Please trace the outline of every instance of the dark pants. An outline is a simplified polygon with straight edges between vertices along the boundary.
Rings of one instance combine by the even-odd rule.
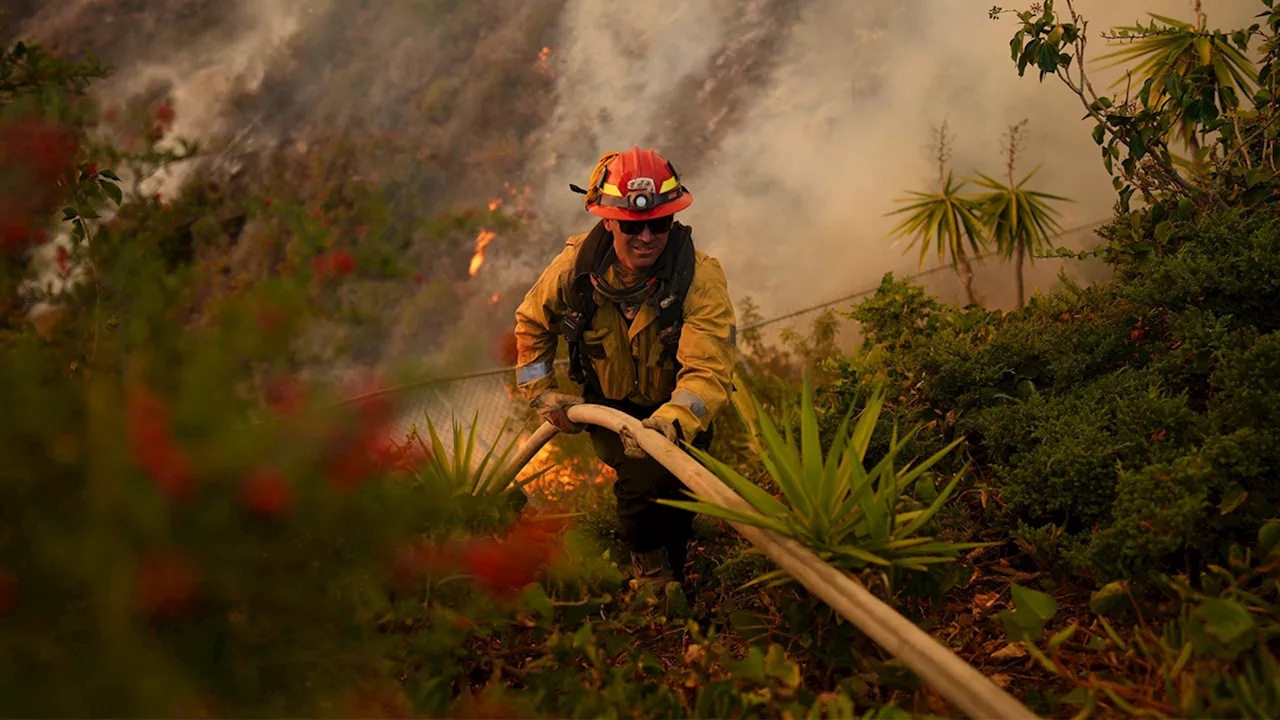
[[[613,489],[616,499],[622,539],[629,551],[640,553],[666,548],[676,580],[683,581],[693,513],[656,503],[658,499],[690,500],[683,492],[685,485],[653,458],[637,459],[626,457],[620,437],[613,431],[595,426],[588,429],[597,457],[616,471],[617,477]],[[630,402],[608,400],[597,397],[586,401],[618,409],[638,419],[646,419],[657,408],[640,406]],[[710,445],[712,437],[709,431],[698,435],[691,444],[705,451]]]

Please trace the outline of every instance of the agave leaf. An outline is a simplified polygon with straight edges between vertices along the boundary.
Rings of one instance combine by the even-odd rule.
[[[493,462],[489,467],[489,471],[482,484],[482,491],[488,494],[501,492],[507,489],[515,479],[521,469],[509,467],[509,458],[519,445],[519,437],[517,432],[506,445],[505,450]],[[497,433],[498,441],[502,438],[509,422],[509,418],[504,420]],[[497,440],[482,463],[483,467],[497,447]]]
[[[883,497],[878,489],[873,492],[863,494],[859,504],[862,514],[866,519],[866,528],[868,536],[875,542],[881,542],[888,539],[888,521],[885,510]],[[868,486],[872,485],[869,481]]]
[[[786,570],[778,569],[763,574],[753,579],[742,585],[739,589],[742,590],[758,585],[767,583],[772,584],[780,580],[789,581],[790,577]]]
[[[920,515],[898,530],[895,534],[902,537],[909,536],[925,524],[938,512],[949,497],[963,476],[968,467],[967,463],[945,487],[930,506]]]
[[[841,545],[833,548],[834,552],[854,558],[870,564],[874,564],[884,566],[891,566],[890,561],[875,554],[854,546],[848,545]]]
[[[882,388],[877,388],[865,406],[854,428],[850,442],[850,446],[859,459],[865,458],[865,454],[880,414],[884,399],[884,392]]]
[[[745,478],[731,467],[698,448],[690,447],[688,451],[717,477],[766,517],[776,517],[790,513],[790,509],[766,491]]]
[[[429,416],[426,418],[429,433],[432,443],[432,454],[433,464],[441,474],[441,477],[450,483],[450,492],[452,492],[457,488],[453,484],[452,468],[447,465],[448,459],[448,455],[437,431]]]
[[[489,467],[489,471],[481,486],[481,491],[487,494],[493,494],[505,491],[512,485],[522,468],[511,468],[509,462],[510,458],[520,445],[519,433],[514,433],[503,452]],[[499,441],[506,432],[509,420],[505,418],[497,433]],[[482,468],[496,449],[496,440],[495,444],[481,464]],[[550,468],[546,468],[535,475],[539,477]],[[520,484],[521,489],[529,483],[527,481]]]
[[[957,561],[955,556],[936,556],[914,555],[902,559],[902,564],[923,565],[948,563]],[[893,564],[899,564],[896,560]]]
[[[832,441],[825,464],[826,481],[831,489],[831,493],[827,499],[827,506],[832,506],[840,498],[845,486],[841,481],[845,470],[845,450],[848,444],[849,436],[849,427],[852,415],[852,409],[843,418],[834,435]]]
[[[773,518],[768,518],[755,513],[749,513],[712,503],[700,501],[695,502],[659,499],[657,503],[694,512],[708,515],[732,522],[738,522],[774,531],[780,535],[789,536],[788,528],[784,524]]]
[[[456,417],[452,419],[453,441],[452,469],[454,476],[454,487],[462,487],[466,485],[467,478],[463,472],[464,465],[465,435],[461,426]]]
[[[799,465],[799,458],[793,447],[780,437],[772,420],[760,409],[759,419],[765,446],[760,457],[768,469],[789,503],[801,517],[808,521],[813,513],[813,503],[804,486]]]
[[[472,471],[470,460],[473,456],[477,446],[478,408],[474,414],[467,451],[468,459],[469,481],[473,493],[483,488],[483,481],[487,479],[485,473],[486,467],[493,454],[494,446],[491,445],[478,464]]]
[[[878,544],[866,546],[866,549],[883,552],[910,549],[928,545],[933,539],[929,537],[917,537],[892,540]]]
[[[909,469],[904,468],[901,477],[904,485],[914,483],[923,473],[927,471],[960,444],[964,441],[963,437],[957,439],[931,456],[922,463]]]
[[[851,445],[846,448],[846,458],[849,463],[851,486],[849,494],[844,498],[833,514],[832,518],[850,518],[854,524],[861,519],[852,516],[855,508],[860,503],[863,493],[874,489],[874,478],[883,474],[884,468],[890,464],[910,438],[910,435],[891,445],[890,449],[869,472],[864,469],[861,456],[858,456]],[[841,527],[846,527],[852,523],[841,523]],[[841,538],[841,533],[834,533],[834,537]]]
[[[552,468],[548,467],[540,470],[523,479],[517,481],[513,479],[502,486],[494,489],[490,492],[495,494],[511,487],[523,490],[527,486],[547,473]]]
[[[802,473],[801,480],[812,501],[809,518],[809,523],[816,540],[822,544],[828,543],[829,531],[828,513],[831,506],[825,481],[824,465],[819,435],[817,414],[813,402],[807,371],[803,378],[803,389],[801,403],[801,461]]]

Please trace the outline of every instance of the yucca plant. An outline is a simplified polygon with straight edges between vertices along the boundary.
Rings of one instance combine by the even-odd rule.
[[[1027,188],[1027,183],[1038,173],[1039,167],[1015,183],[1015,165],[1021,145],[1022,132],[1027,120],[1011,126],[1006,136],[1006,182],[1002,182],[984,173],[977,172],[978,177],[971,180],[989,191],[976,197],[976,205],[993,243],[1002,256],[1014,259],[1016,290],[1019,308],[1023,306],[1025,300],[1023,264],[1029,254],[1033,257],[1053,249],[1052,237],[1061,232],[1057,209],[1050,203],[1059,202],[1071,202],[1069,198]]]
[[[819,437],[819,422],[807,374],[803,384],[799,444],[789,424],[780,430],[757,403],[761,445],[759,458],[782,495],[781,499],[743,477],[737,471],[696,448],[688,449],[713,473],[757,510],[753,513],[709,502],[664,500],[659,502],[719,518],[764,528],[800,542],[833,566],[855,571],[874,566],[922,571],[935,564],[953,562],[961,552],[990,544],[946,542],[919,534],[952,494],[964,472],[958,473],[927,507],[913,507],[909,491],[937,463],[945,457],[963,440],[957,439],[921,463],[899,465],[901,452],[919,428],[899,437],[895,427],[888,452],[870,469],[865,464],[867,449],[884,405],[884,389],[877,388],[852,426],[852,409],[837,429],[824,459]],[[748,584],[786,581],[782,570],[764,575]]]
[[[1197,23],[1193,24],[1153,13],[1147,13],[1153,20],[1149,27],[1138,24],[1116,28],[1116,34],[1107,39],[1125,45],[1098,58],[1112,61],[1103,67],[1138,61],[1127,73],[1115,81],[1112,87],[1119,87],[1135,80],[1141,84],[1140,99],[1149,109],[1158,109],[1195,84],[1197,72],[1212,78],[1218,108],[1204,108],[1205,99],[1212,105],[1213,99],[1200,96],[1187,96],[1187,107],[1178,107],[1174,133],[1194,150],[1200,148],[1193,127],[1202,118],[1239,107],[1239,95],[1251,96],[1259,77],[1252,63],[1242,51],[1247,47],[1247,37],[1243,32],[1229,36],[1223,32],[1207,30],[1205,16],[1196,3]]]
[[[498,446],[496,442],[477,461],[478,439],[478,411],[469,431],[465,431],[457,419],[453,420],[452,452],[446,452],[446,447],[429,416],[424,416],[429,438],[425,440],[416,429],[410,434],[410,442],[416,442],[425,457],[415,470],[416,476],[436,491],[450,496],[465,495],[496,495],[513,489],[519,490],[545,473],[545,469],[516,483],[521,467],[510,467],[509,460],[519,445],[518,433],[507,443],[501,454],[497,455]],[[508,424],[505,420],[496,435],[500,439],[505,435]]]
[[[966,183],[955,181],[951,172],[947,170],[950,154],[946,123],[938,130],[938,190],[934,192],[907,191],[911,197],[896,199],[898,203],[910,203],[887,215],[908,214],[906,218],[892,229],[891,233],[911,239],[910,247],[920,243],[920,264],[922,265],[931,248],[936,248],[940,263],[945,262],[949,254],[952,266],[958,270],[969,304],[977,304],[973,286],[973,272],[970,262],[970,255],[975,258],[984,252],[984,228],[974,198],[960,193]]]

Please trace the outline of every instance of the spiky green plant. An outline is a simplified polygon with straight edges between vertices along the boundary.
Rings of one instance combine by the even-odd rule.
[[[496,495],[512,489],[519,490],[545,473],[545,469],[516,483],[521,467],[512,467],[508,461],[519,445],[518,436],[513,436],[499,456],[495,454],[499,448],[496,441],[477,462],[478,439],[477,435],[478,411],[467,433],[455,417],[453,421],[452,452],[446,452],[446,447],[429,416],[424,417],[429,437],[429,443],[415,430],[410,441],[417,441],[426,456],[425,462],[416,469],[417,477],[436,491],[451,495]],[[508,424],[505,420],[496,436],[500,439],[505,435]]]
[[[907,217],[891,230],[892,234],[910,238],[912,246],[920,244],[920,261],[922,265],[931,248],[935,248],[940,262],[946,262],[949,255],[951,264],[959,270],[969,304],[977,304],[972,286],[973,276],[969,258],[979,256],[985,251],[983,224],[973,197],[961,194],[965,182],[957,182],[949,172],[936,192],[907,191],[911,197],[897,199],[896,202],[909,204],[887,214],[892,215],[908,213]]]
[[[692,447],[690,451],[713,473],[751,505],[755,513],[704,501],[659,501],[665,504],[766,529],[800,542],[833,566],[854,571],[873,566],[923,571],[933,564],[953,562],[961,552],[990,543],[952,543],[919,534],[952,494],[964,472],[958,473],[927,507],[907,510],[910,488],[963,440],[955,441],[922,462],[899,465],[902,450],[919,428],[899,437],[895,426],[889,451],[870,469],[865,464],[867,449],[884,403],[884,389],[876,389],[852,427],[852,411],[842,421],[824,458],[819,436],[819,423],[807,374],[804,379],[798,446],[789,423],[780,433],[773,420],[757,405],[761,442],[759,459],[782,494],[781,500],[709,455]],[[779,569],[750,583],[785,581],[785,573]]]
[[[1054,202],[1071,202],[1068,198],[1026,188],[1026,183],[1038,172],[1038,168],[1014,184],[1011,169],[1007,184],[980,172],[973,182],[989,190],[976,199],[983,220],[998,251],[1005,257],[1014,259],[1018,305],[1022,308],[1025,298],[1023,275],[1023,263],[1029,253],[1032,257],[1052,250],[1052,237],[1062,231],[1057,219],[1058,211],[1050,204]]]
[[[1113,87],[1120,87],[1134,80],[1142,87],[1138,98],[1150,109],[1162,108],[1177,93],[1170,90],[1193,86],[1196,72],[1211,71],[1217,103],[1213,114],[1239,107],[1239,95],[1251,96],[1260,75],[1243,51],[1247,37],[1238,32],[1235,39],[1222,32],[1206,30],[1204,14],[1197,8],[1197,24],[1193,24],[1153,13],[1147,13],[1153,20],[1149,27],[1138,24],[1116,28],[1116,36],[1110,38],[1113,43],[1124,43],[1122,47],[1101,56],[1099,60],[1112,60],[1103,67],[1110,67],[1136,61],[1131,70],[1113,83]],[[1192,113],[1185,108],[1175,108],[1178,117],[1173,132],[1194,149],[1199,147],[1194,128],[1197,118],[1204,115],[1203,98],[1192,99],[1199,109]]]

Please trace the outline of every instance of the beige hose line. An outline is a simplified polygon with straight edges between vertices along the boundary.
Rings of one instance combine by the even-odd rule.
[[[1036,718],[1028,708],[925,632],[870,593],[858,580],[828,564],[799,543],[764,529],[730,521],[730,525],[789,574],[933,686],[941,694],[968,715],[975,718]],[[704,467],[657,432],[643,427],[639,421],[612,408],[583,403],[567,409],[571,421],[604,427],[616,432],[628,427],[642,448],[701,498],[754,514],[754,509]],[[527,463],[556,432],[550,424],[542,424],[511,461],[514,468]]]

